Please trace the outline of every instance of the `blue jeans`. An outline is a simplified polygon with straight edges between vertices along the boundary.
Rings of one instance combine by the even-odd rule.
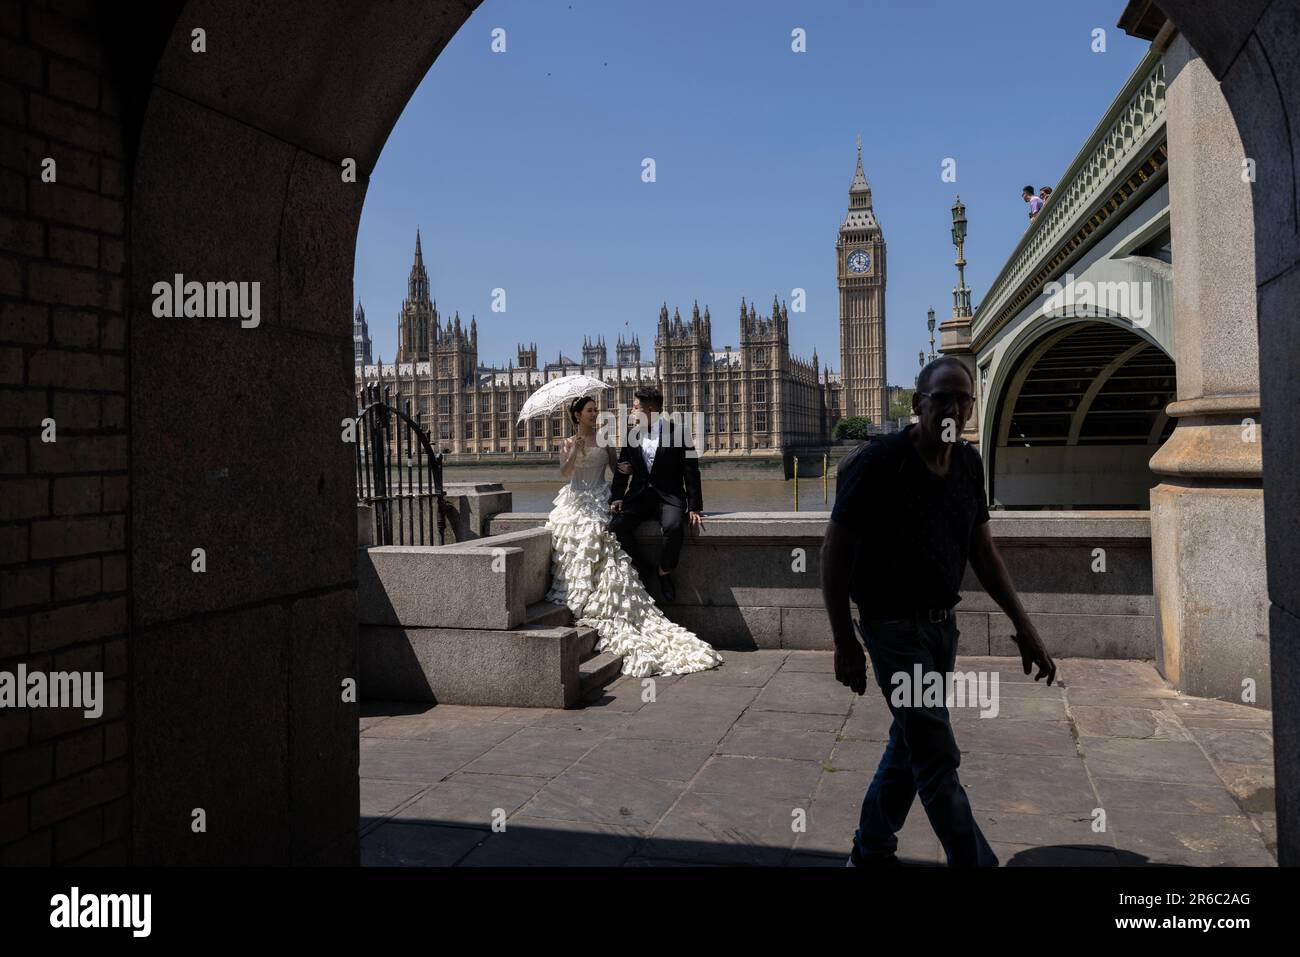
[[[926,814],[947,855],[949,866],[998,866],[998,860],[977,825],[957,772],[960,756],[946,707],[897,706],[890,700],[895,688],[890,676],[902,672],[912,679],[914,666],[919,663],[923,673],[954,671],[958,633],[953,612],[943,621],[931,623],[926,615],[901,619],[864,619],[859,623],[876,680],[893,715],[889,741],[862,804],[859,826],[854,839],[858,855],[866,861],[891,856],[897,849],[897,837],[916,795],[920,795]]]

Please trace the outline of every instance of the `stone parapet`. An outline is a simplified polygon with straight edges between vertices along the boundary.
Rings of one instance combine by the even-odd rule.
[[[551,539],[549,531],[543,529],[523,529],[493,537],[488,544],[474,541],[443,546],[385,546],[358,550],[357,570],[358,620],[360,624],[430,628],[512,629],[523,623],[526,606],[543,598],[549,581]]]
[[[506,630],[458,628],[413,628],[362,626],[359,635],[359,683],[365,699],[517,707],[566,708],[576,701],[579,690],[579,662],[583,649],[582,635],[573,626]]]
[[[1026,607],[1054,654],[1084,657],[1153,659],[1157,656],[1150,548],[1150,521],[1146,511],[998,512],[991,515],[991,530]],[[666,614],[720,648],[830,649],[833,645],[820,587],[820,551],[830,512],[706,513],[703,528],[689,533],[675,576],[677,602],[666,607]],[[968,570],[959,607],[960,652],[964,654],[1009,654],[1011,624]],[[506,513],[493,518],[492,532],[515,532],[545,525],[544,513]],[[639,526],[637,534],[651,558],[662,536],[654,522]]]

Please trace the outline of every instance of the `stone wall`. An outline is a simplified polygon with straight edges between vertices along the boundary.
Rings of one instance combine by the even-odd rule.
[[[1022,599],[1054,656],[1155,659],[1156,641],[1148,514],[1141,511],[993,513],[992,532]],[[830,513],[824,512],[706,514],[703,531],[689,532],[675,577],[678,601],[667,609],[669,616],[720,648],[831,649],[832,639],[820,589],[820,550]],[[968,570],[959,607],[960,653],[969,655],[1014,655],[1011,624]],[[492,518],[493,535],[543,525],[547,516],[537,513],[505,513]],[[659,528],[650,522],[637,529],[647,556],[658,554]]]
[[[81,0],[0,0],[0,389],[6,390],[0,427],[0,665],[105,671],[106,713],[93,727],[70,709],[0,712],[0,863],[357,863],[358,792],[357,706],[341,685],[356,675],[355,508],[352,448],[339,441],[340,422],[354,411],[349,313],[356,227],[370,172],[397,117],[435,57],[476,4],[405,0],[383,5],[164,0],[149,4],[108,4]],[[187,281],[258,283],[262,321],[254,328],[219,318],[160,319],[152,313],[153,284],[181,273]],[[40,421],[57,420],[58,443],[39,442]],[[57,160],[57,181],[41,181],[41,159]],[[191,566],[196,547],[207,552],[203,574]],[[208,817],[206,833],[193,828],[198,809]],[[208,40],[202,53],[192,43],[198,28]]]
[[[1016,510],[1036,508],[1092,510],[1115,505],[1141,509],[1148,502],[1150,488],[1158,481],[1147,466],[1158,446],[1136,445],[1090,445],[1051,445],[1029,446],[1010,444],[997,450],[996,500],[1008,508]]]
[[[6,709],[0,712],[0,864],[119,864],[128,862],[130,762],[127,698],[128,565],[126,547],[129,482],[124,247],[126,192],[122,111],[105,44],[97,32],[94,2],[63,2],[42,5],[0,2],[0,670],[103,672],[102,716],[89,720],[81,709]],[[53,420],[54,442],[42,441],[42,421]]]

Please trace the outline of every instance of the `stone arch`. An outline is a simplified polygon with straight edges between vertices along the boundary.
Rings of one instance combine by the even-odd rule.
[[[355,572],[356,523],[350,447],[339,441],[341,419],[354,413],[350,312],[356,232],[370,174],[401,111],[439,53],[478,3],[401,0],[386,4],[214,2],[175,3],[175,20],[161,38],[151,73],[133,93],[141,111],[132,182],[132,428],[135,679],[134,857],[137,862],[356,862],[359,759],[355,708],[339,707],[339,683],[356,675]],[[147,309],[153,281],[177,274],[196,280],[233,279],[261,282],[261,320],[256,329],[210,321],[157,319]],[[238,832],[200,843],[189,838],[189,808],[205,805],[210,820],[240,821]],[[183,577],[170,558],[192,542],[208,549],[208,573]],[[190,49],[195,28],[206,30],[206,54]],[[356,162],[355,183],[342,176],[345,160]]]
[[[980,388],[980,402],[989,412],[978,417],[980,447],[984,461],[986,485],[991,500],[995,500],[997,449],[1005,444],[1003,406],[1014,399],[1019,390],[1019,384],[1045,351],[1065,337],[1076,331],[1082,323],[1103,324],[1129,332],[1139,341],[1147,343],[1165,355],[1169,355],[1168,343],[1155,335],[1155,329],[1136,325],[1131,318],[1102,309],[1085,318],[1068,315],[1045,316],[1039,311],[1018,324],[1008,339],[999,346],[993,359],[982,367],[982,374],[989,376]]]
[[[367,176],[402,108],[443,45],[479,3],[400,0],[379,7],[286,0],[267,13],[261,3],[193,1],[182,5],[150,78],[132,207],[132,290],[169,260],[238,267],[233,247],[260,226],[277,238],[257,245],[262,268],[279,276],[272,307],[278,326],[319,348],[287,373],[245,340],[210,345],[216,358],[239,366],[241,377],[265,383],[276,369],[279,412],[298,411],[309,424],[329,425],[338,409],[315,388],[321,372],[328,371],[326,395],[342,398],[355,227],[363,193],[335,188],[335,165],[350,154]],[[1258,161],[1254,201],[1261,394],[1270,411],[1270,437],[1264,448],[1271,643],[1278,755],[1300,754],[1300,576],[1283,572],[1300,566],[1300,399],[1289,383],[1300,356],[1300,336],[1290,306],[1300,298],[1300,172],[1295,159],[1300,131],[1300,70],[1290,52],[1300,45],[1300,11],[1287,0],[1244,0],[1227,8],[1192,0],[1160,0],[1160,6],[1219,79],[1249,155]],[[298,448],[304,474],[316,474],[331,496],[305,480],[287,491],[304,497],[302,521],[339,528],[338,538],[310,536],[284,556],[321,562],[257,592],[267,602],[341,586],[316,604],[337,603],[330,615],[350,612],[352,525],[340,483],[347,482],[347,456],[322,447]],[[162,497],[174,522],[213,503],[201,444],[179,448],[205,413],[201,396],[192,408],[132,419],[132,479],[160,466],[192,478],[184,495]],[[328,727],[326,753],[349,755],[313,775],[318,792],[308,821],[297,826],[304,846],[320,846],[328,804],[342,828],[342,809],[355,795],[355,734],[310,708],[261,730],[259,737],[291,738],[290,728]],[[236,592],[169,600],[140,549],[161,539],[137,508],[135,551],[137,609],[154,589],[175,619],[228,612],[247,602]],[[1279,855],[1283,864],[1300,862],[1300,768],[1288,759],[1277,763]],[[137,411],[160,383],[147,365],[193,347],[169,335],[154,348],[138,328],[132,330],[132,404]],[[203,74],[185,69],[188,25],[201,22],[230,39],[211,51]],[[247,841],[230,848],[225,859],[263,859],[269,855],[261,833],[276,813],[249,806],[240,807],[251,824]],[[249,458],[285,451],[281,434],[253,426],[241,446]],[[148,710],[184,703],[181,686],[138,706],[137,740],[160,730],[149,726]],[[146,860],[183,857],[174,842],[151,843],[137,828]],[[330,652],[344,665],[355,658],[346,629],[331,628]],[[254,661],[215,668],[223,682],[240,682]],[[271,495],[238,511],[253,521],[274,508]],[[136,776],[136,792],[155,784],[174,792],[164,775]],[[296,625],[281,624],[276,639],[287,650]],[[161,652],[161,623],[142,658]],[[197,145],[229,154],[219,162],[200,156]],[[152,500],[147,479],[133,491],[137,502]],[[188,663],[198,673],[205,667],[201,653]],[[188,236],[175,226],[188,215]]]

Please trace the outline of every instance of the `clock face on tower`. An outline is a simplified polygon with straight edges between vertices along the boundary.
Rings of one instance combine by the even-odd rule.
[[[850,254],[847,259],[847,265],[850,271],[854,273],[863,273],[869,270],[871,265],[871,259],[869,254],[862,250],[857,250]]]

